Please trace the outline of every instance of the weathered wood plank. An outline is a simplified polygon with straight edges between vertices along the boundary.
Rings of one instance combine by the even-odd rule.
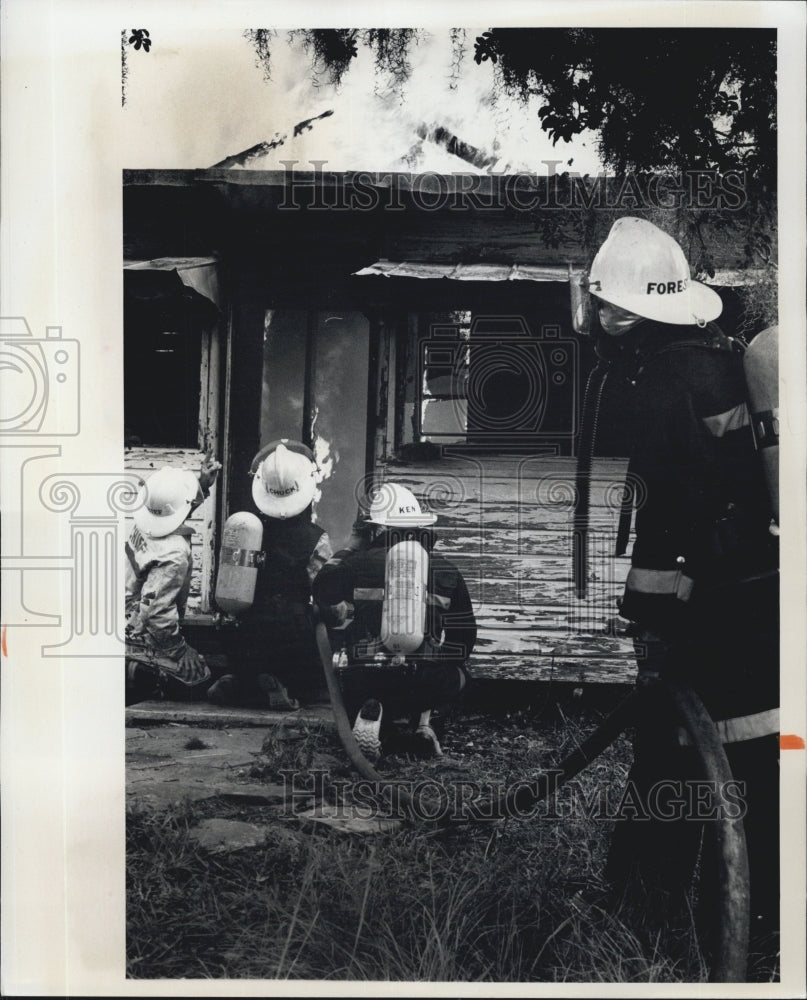
[[[438,531],[438,550],[455,562],[464,558],[503,559],[514,560],[528,564],[540,560],[561,564],[568,570],[571,564],[572,532],[519,531],[515,529],[509,532],[499,529],[498,530],[444,534]],[[624,557],[613,557],[615,542],[613,533],[592,531],[589,535],[589,547],[590,561],[603,564],[607,561],[617,565]]]
[[[440,550],[465,574],[476,580],[500,579],[566,582],[571,587],[570,559],[564,553],[543,555],[539,550],[530,553],[510,552],[501,549],[495,553],[485,549],[479,552],[456,550],[444,545]],[[614,580],[618,582],[624,578],[622,567],[628,568],[624,560],[602,559],[595,564],[593,560],[589,580],[595,573],[599,582]],[[613,566],[614,573],[605,572]]]
[[[141,469],[150,472],[165,466],[183,469],[189,468],[198,473],[203,455],[199,449],[151,446],[137,446],[126,449],[124,455],[124,468],[137,471]]]
[[[511,517],[513,511],[538,512],[554,521],[570,518],[573,511],[574,480],[552,478],[545,480],[534,480],[514,478],[477,484],[462,483],[457,476],[444,479],[433,479],[400,477],[395,480],[421,496],[438,515],[451,519],[465,519],[469,510],[475,513],[482,507],[487,517],[503,512]],[[606,518],[610,512],[618,515],[624,477],[615,477],[611,480],[596,481],[590,485],[590,508],[593,514]]]
[[[541,628],[540,622],[525,609],[501,607],[494,609],[486,609],[487,613],[479,615],[478,647],[482,652],[502,648],[502,637],[506,639],[506,652],[540,656],[551,655],[571,655],[582,656],[588,653],[600,656],[619,656],[632,652],[632,645],[625,640],[613,638],[591,630],[549,629]]]
[[[510,656],[474,656],[468,666],[469,675],[474,679],[517,680],[547,683],[573,683],[578,685],[610,683],[617,684],[631,684],[635,677],[635,664],[625,658],[599,658],[589,655],[579,658],[564,657],[560,656],[535,658],[514,655]]]
[[[499,479],[528,478],[536,479],[555,474],[574,481],[576,469],[576,458],[567,456],[525,455],[502,454],[464,455],[449,454],[431,461],[411,462],[388,461],[380,469],[385,478],[398,480],[404,477],[431,479],[453,474],[459,474],[472,481],[475,475],[491,481]],[[594,477],[606,479],[623,476],[627,468],[627,459],[598,457],[594,461],[592,472]]]

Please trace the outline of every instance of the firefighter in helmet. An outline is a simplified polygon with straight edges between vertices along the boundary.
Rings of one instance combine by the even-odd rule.
[[[616,221],[592,263],[588,282],[591,312],[599,326],[598,351],[601,360],[587,400],[583,426],[597,426],[591,403],[605,379],[614,379],[633,400],[634,440],[629,465],[630,489],[620,519],[617,555],[626,551],[635,500],[635,539],[620,614],[633,625],[640,683],[654,674],[668,675],[691,685],[706,705],[722,738],[735,778],[744,783],[745,829],[750,865],[752,933],[761,939],[778,928],[778,556],[771,502],[753,437],[742,365],[742,344],[724,334],[715,323],[723,308],[717,292],[692,279],[683,250],[674,239],[645,219],[625,217]],[[614,886],[626,888],[640,882],[665,894],[690,885],[703,824],[665,821],[676,810],[659,791],[675,795],[675,782],[698,777],[685,734],[659,704],[658,713],[637,728],[630,781],[641,796],[647,816],[617,822],[605,874]],[[709,898],[709,866],[704,864],[700,896]],[[592,441],[580,448],[593,453]]]
[[[476,623],[466,584],[458,569],[435,549],[436,535],[432,529],[437,515],[423,511],[415,495],[401,484],[385,483],[375,492],[367,518],[357,522],[347,548],[336,553],[322,569],[313,584],[314,599],[321,605],[349,604],[353,618],[346,630],[345,663],[339,675],[348,713],[355,718],[354,735],[368,758],[377,759],[393,721],[404,716],[412,722],[416,748],[425,755],[440,755],[441,749],[431,722],[431,710],[446,708],[457,700],[466,683],[465,665],[476,641]]]
[[[210,673],[201,655],[184,640],[181,627],[190,588],[192,564],[190,540],[194,530],[185,523],[189,515],[207,496],[221,466],[209,451],[205,456],[198,478],[193,472],[165,467],[152,474],[141,488],[133,517],[134,525],[125,546],[127,557],[125,587],[126,615],[126,704],[164,695],[180,696],[195,685],[209,679]]]
[[[252,605],[235,620],[226,621],[223,634],[231,672],[219,678],[208,691],[208,699],[219,704],[249,704],[278,709],[297,709],[300,699],[308,700],[322,689],[321,669],[313,636],[311,583],[332,553],[329,535],[312,520],[312,505],[317,485],[317,465],[313,454],[306,444],[283,438],[264,446],[251,462],[252,494],[263,528],[261,553]]]

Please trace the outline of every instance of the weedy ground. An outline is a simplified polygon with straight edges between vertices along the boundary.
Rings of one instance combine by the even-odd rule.
[[[135,978],[236,978],[381,981],[540,982],[699,982],[709,978],[693,920],[670,927],[648,927],[640,915],[604,903],[599,887],[612,822],[587,816],[584,808],[567,809],[560,820],[538,812],[532,818],[453,824],[444,829],[416,823],[382,835],[350,836],[266,812],[260,806],[229,805],[209,800],[161,812],[131,811],[127,817],[128,975]],[[507,783],[535,773],[570,752],[598,723],[597,713],[579,713],[573,719],[555,709],[468,716],[449,720],[443,739],[444,757],[422,762],[402,750],[378,765],[386,778]],[[351,775],[335,737],[326,731],[312,731],[286,738],[268,737],[249,779],[276,782],[281,771],[328,767],[333,778]],[[200,819],[213,814],[267,824],[265,844],[220,855],[200,850],[189,832]],[[578,788],[591,801],[606,787],[610,802],[621,795],[631,760],[630,741],[624,736],[581,774]]]

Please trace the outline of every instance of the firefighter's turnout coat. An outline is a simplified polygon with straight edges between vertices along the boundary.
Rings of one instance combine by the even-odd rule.
[[[125,598],[127,638],[145,646],[171,660],[180,660],[187,648],[181,629],[191,583],[192,559],[190,539],[195,530],[184,522],[173,533],[161,538],[152,538],[145,535],[134,525],[125,546],[126,557]],[[200,486],[191,510],[195,509],[205,498]]]
[[[778,725],[778,553],[775,539],[770,532],[771,506],[753,438],[742,365],[742,352],[712,323],[705,330],[644,322],[629,381],[634,385],[636,436],[629,467],[636,500],[635,542],[620,613],[638,624],[648,638],[659,637],[670,650],[667,666],[695,685],[715,719],[726,743],[774,733]],[[624,515],[620,532],[623,545],[627,535]]]

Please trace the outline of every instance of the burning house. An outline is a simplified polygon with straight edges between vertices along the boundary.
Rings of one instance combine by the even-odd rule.
[[[145,473],[166,464],[198,469],[202,451],[211,444],[225,467],[210,499],[197,511],[191,625],[213,623],[217,538],[229,513],[252,508],[248,470],[258,447],[281,436],[298,437],[314,449],[322,476],[314,513],[337,547],[344,541],[372,483],[392,478],[413,488],[436,514],[443,548],[462,569],[477,611],[481,638],[470,666],[471,674],[579,682],[626,680],[633,657],[626,641],[602,633],[629,562],[611,557],[631,424],[616,395],[603,398],[612,432],[601,439],[593,477],[588,596],[577,600],[571,580],[571,510],[582,391],[594,361],[593,348],[572,332],[568,276],[586,267],[594,241],[576,204],[562,202],[557,185],[531,175],[333,173],[288,162],[285,170],[255,171],[247,159],[200,171],[127,171],[124,176],[124,275],[126,468]],[[724,237],[715,256],[712,283],[720,287],[730,325],[739,308],[732,287],[745,280],[742,249]],[[606,184],[599,216],[605,230],[616,215],[637,214],[635,204]],[[567,192],[584,192],[590,210],[597,189],[568,182]]]

